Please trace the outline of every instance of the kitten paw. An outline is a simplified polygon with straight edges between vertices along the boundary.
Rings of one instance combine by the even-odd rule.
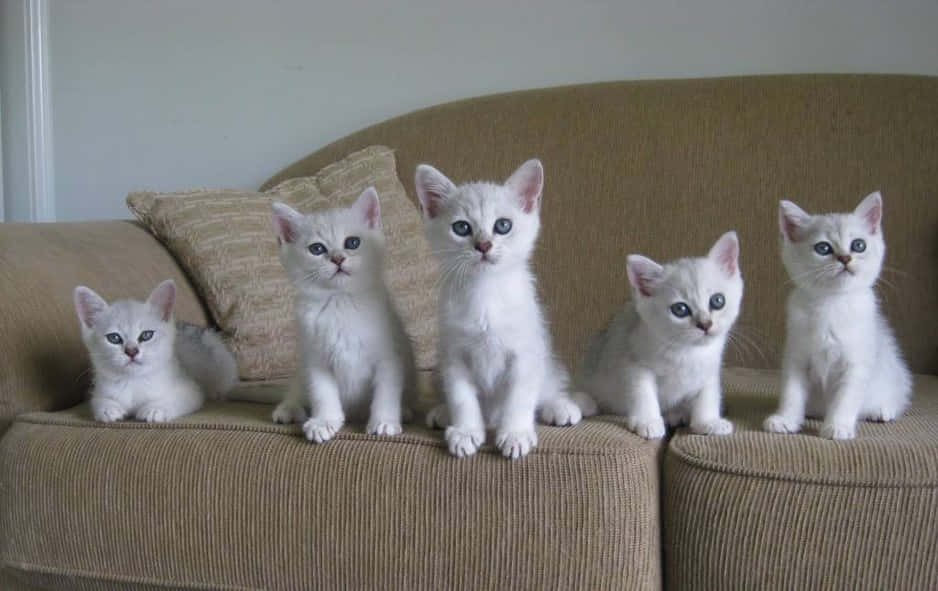
[[[801,428],[801,422],[779,414],[774,414],[764,420],[763,425],[763,430],[770,432],[786,434],[799,432]]]
[[[665,436],[665,425],[662,417],[657,417],[649,420],[639,419],[635,417],[628,417],[626,425],[629,430],[646,439],[659,439]]]
[[[538,412],[541,422],[548,425],[561,426],[570,426],[578,424],[582,418],[582,412],[579,406],[569,399],[558,399],[546,403],[540,407]]]
[[[303,425],[304,436],[310,441],[317,443],[324,443],[332,439],[342,426],[342,421],[316,418],[309,418]]]
[[[890,422],[898,418],[900,413],[895,408],[881,408],[870,411],[864,414],[864,419],[876,422]]]
[[[445,429],[449,423],[449,419],[446,406],[443,403],[435,407],[428,412],[425,418],[426,425],[432,429]]]
[[[474,430],[461,428],[453,426],[448,426],[445,431],[445,438],[447,441],[450,454],[459,458],[467,457],[476,453],[481,445],[484,441],[484,431],[480,430]]]
[[[498,434],[495,441],[497,447],[506,458],[514,459],[518,459],[528,454],[537,444],[537,436],[534,430],[528,431],[517,431]]]
[[[123,420],[127,414],[124,408],[115,403],[105,403],[103,404],[93,405],[93,417],[96,421],[108,423]]]
[[[366,434],[370,435],[387,436],[395,436],[402,433],[402,427],[400,423],[388,422],[374,420],[370,420],[366,426]]]
[[[166,422],[170,419],[169,415],[163,408],[157,407],[143,407],[136,414],[137,419],[150,423]]]
[[[691,431],[698,434],[709,435],[727,435],[733,433],[733,425],[729,420],[722,418],[718,418],[701,423],[692,423],[690,427]]]
[[[285,402],[280,402],[272,413],[272,419],[275,423],[282,424],[302,423],[308,419],[305,408],[301,405],[296,405]]]
[[[825,438],[835,440],[847,440],[855,438],[855,425],[848,423],[824,423],[819,430],[819,435]]]

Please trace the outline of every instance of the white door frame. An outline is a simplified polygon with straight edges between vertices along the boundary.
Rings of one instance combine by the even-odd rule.
[[[25,66],[26,82],[27,193],[31,222],[51,222],[56,220],[54,184],[53,138],[49,56],[49,0],[26,0],[24,11]]]

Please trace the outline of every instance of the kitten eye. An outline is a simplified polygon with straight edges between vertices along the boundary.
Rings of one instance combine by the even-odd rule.
[[[455,234],[462,237],[468,236],[471,232],[471,227],[469,223],[465,221],[457,221],[452,224],[452,229]]]
[[[317,242],[312,244],[308,248],[309,252],[314,255],[318,256],[323,254],[327,252],[326,247],[321,243]]]
[[[725,305],[725,297],[722,293],[717,293],[712,295],[709,301],[710,308],[714,310],[722,309]]]
[[[851,251],[861,253],[865,251],[867,246],[865,241],[862,239],[854,239],[851,244]]]
[[[155,333],[151,330],[146,330],[141,332],[138,338],[138,342],[145,342],[151,340]]]
[[[508,233],[512,228],[512,223],[510,219],[504,218],[500,218],[496,220],[494,227],[494,232],[503,235]]]
[[[670,306],[670,310],[673,315],[679,318],[684,318],[690,315],[691,311],[688,305],[682,302],[678,302]]]
[[[826,256],[831,254],[833,250],[831,245],[827,242],[823,241],[815,244],[814,249],[816,253],[822,256]]]
[[[108,342],[115,345],[119,345],[123,344],[123,339],[118,333],[114,332],[113,333],[109,333],[105,335]]]
[[[361,242],[360,237],[352,236],[345,239],[344,246],[346,249],[353,250],[359,248]]]

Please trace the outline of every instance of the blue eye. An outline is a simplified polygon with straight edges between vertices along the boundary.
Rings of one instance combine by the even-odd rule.
[[[123,344],[123,339],[118,333],[114,332],[113,333],[109,333],[105,335],[108,342],[115,345],[119,345]]]
[[[725,297],[722,293],[718,293],[711,296],[709,303],[711,309],[717,310],[722,309],[725,305]]]
[[[503,235],[508,233],[512,228],[512,223],[510,219],[504,218],[500,218],[496,220],[494,227],[494,232]]]
[[[361,241],[359,237],[353,236],[346,238],[344,245],[345,249],[354,250],[359,248]]]
[[[814,249],[816,253],[822,256],[826,256],[831,254],[833,250],[831,245],[827,242],[823,241],[815,244]]]
[[[138,338],[138,342],[143,342],[148,341],[153,338],[154,332],[151,330],[146,330],[141,332]]]
[[[321,243],[316,242],[310,245],[308,249],[311,254],[319,256],[327,252],[326,247]]]
[[[469,223],[465,221],[457,221],[452,224],[452,229],[455,234],[462,237],[468,236],[471,232],[471,227]]]
[[[862,239],[854,239],[851,244],[851,251],[861,253],[865,251],[867,246],[865,241]]]
[[[670,306],[671,313],[675,316],[679,318],[684,318],[690,315],[691,311],[688,305],[682,302],[678,302]]]

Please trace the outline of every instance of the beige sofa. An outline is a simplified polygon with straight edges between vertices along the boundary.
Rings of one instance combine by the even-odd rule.
[[[326,446],[309,445],[295,427],[270,424],[268,405],[214,402],[195,415],[170,424],[94,424],[84,402],[87,364],[69,295],[76,283],[108,284],[115,292],[144,293],[159,280],[173,276],[180,286],[179,317],[203,323],[209,320],[191,284],[168,252],[139,224],[121,221],[0,227],[0,588],[439,589],[754,589],[938,589],[938,173],[938,78],[823,75],[610,83],[510,93],[437,106],[391,120],[349,136],[288,167],[265,185],[311,173],[357,149],[378,143],[396,148],[399,176],[411,192],[414,166],[427,160],[457,180],[504,177],[524,159],[537,155],[546,164],[544,223],[535,265],[559,350],[574,365],[587,338],[627,296],[624,256],[635,251],[661,259],[703,252],[728,228],[740,232],[746,292],[739,328],[745,338],[727,354],[725,408],[737,431],[728,437],[703,437],[679,431],[663,443],[646,442],[629,433],[614,416],[591,419],[574,428],[539,427],[540,445],[530,456],[512,463],[488,448],[468,461],[449,458],[439,434],[414,425],[392,441],[367,437],[353,424]],[[786,283],[778,255],[776,213],[778,199],[789,198],[813,211],[849,209],[874,188],[883,191],[889,268],[880,294],[916,376],[916,398],[908,414],[893,424],[862,424],[854,441],[834,442],[816,437],[817,424],[809,421],[803,434],[783,436],[760,431],[760,422],[776,405]],[[281,383],[260,383],[245,388],[278,389]]]

